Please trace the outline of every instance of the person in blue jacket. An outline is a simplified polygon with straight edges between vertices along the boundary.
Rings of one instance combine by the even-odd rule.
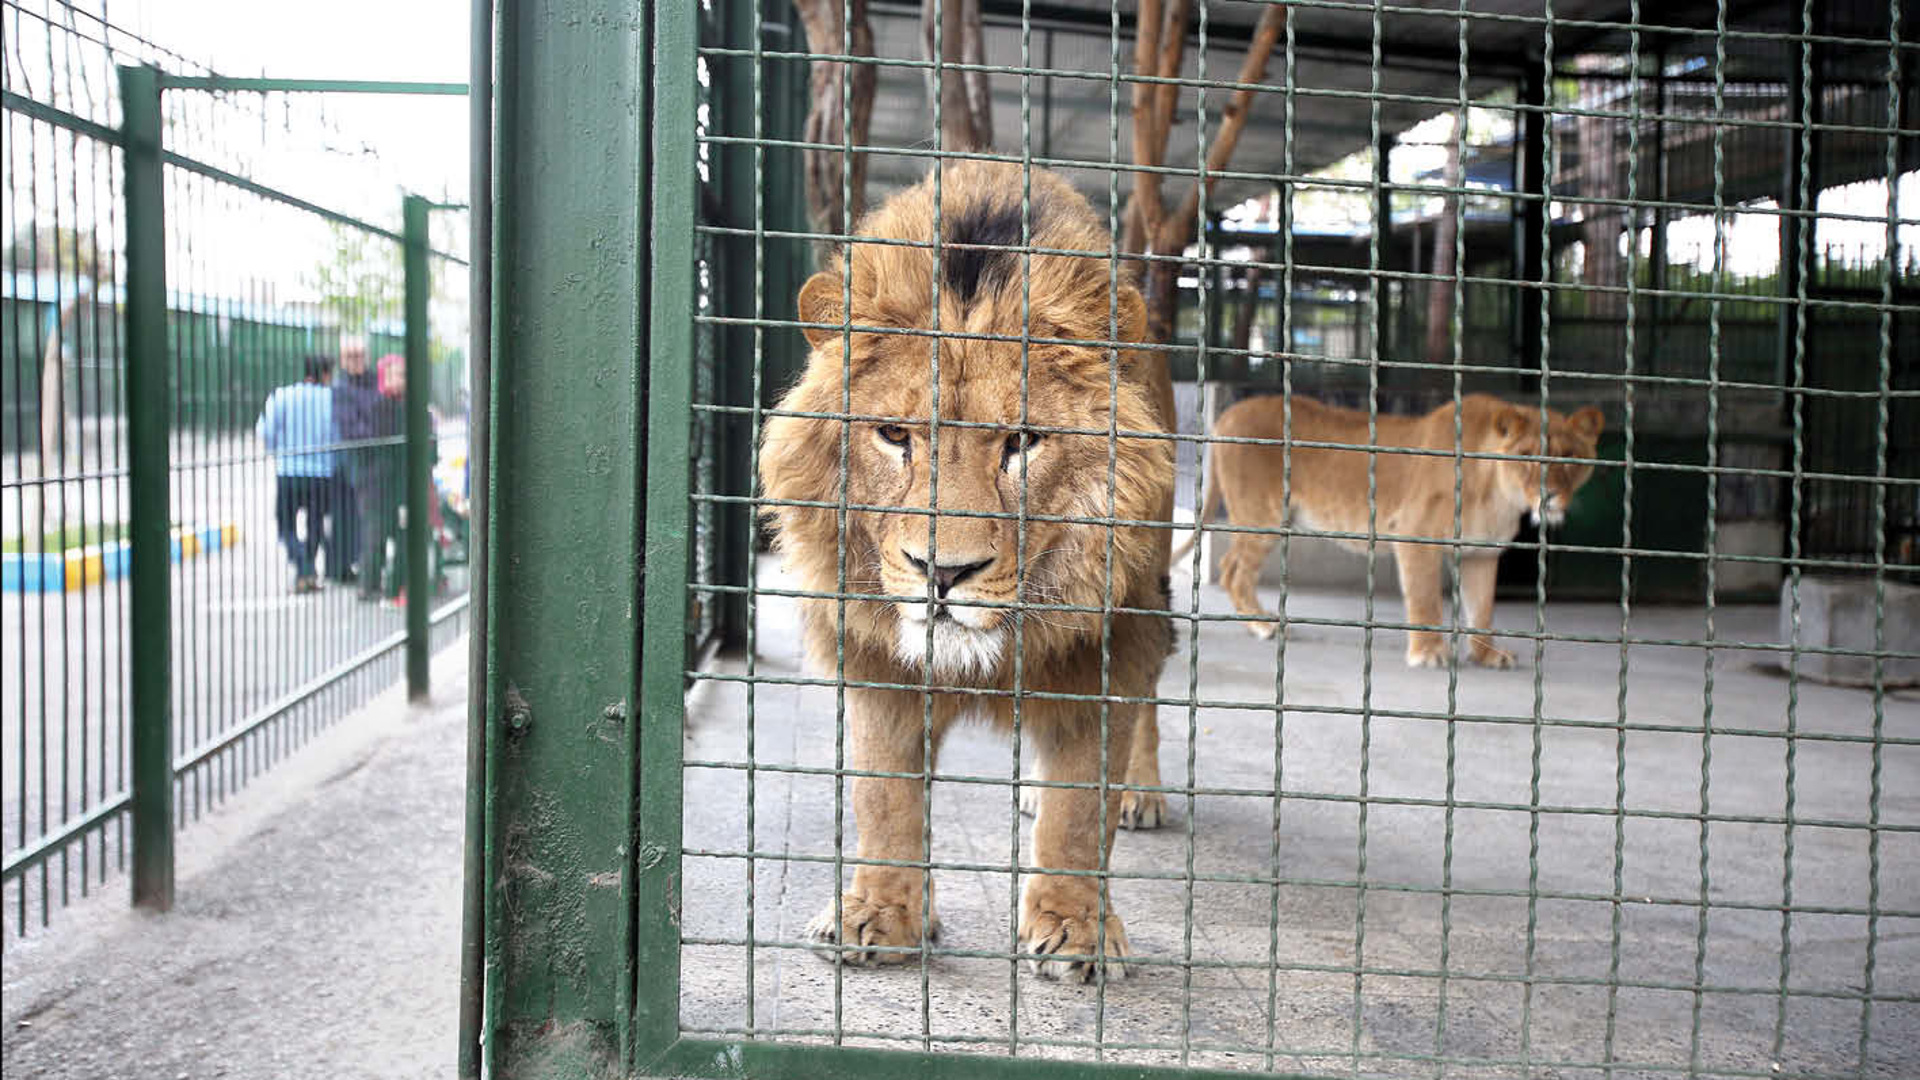
[[[322,545],[334,469],[333,445],[336,440],[333,396],[328,387],[332,364],[329,358],[316,355],[305,358],[304,381],[278,388],[269,395],[255,429],[268,451],[275,455],[277,479],[275,506],[277,529],[295,573],[294,592],[303,593],[319,591],[315,558]]]

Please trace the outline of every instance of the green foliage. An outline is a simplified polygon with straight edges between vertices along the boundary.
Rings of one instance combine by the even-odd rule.
[[[103,253],[94,232],[89,229],[78,229],[70,226],[36,223],[18,227],[8,242],[4,257],[5,265],[11,268],[94,277]]]
[[[343,327],[356,327],[381,317],[400,317],[403,304],[403,267],[401,246],[380,236],[372,236],[349,226],[329,222],[333,248],[314,268],[314,286],[320,294],[320,305]]]

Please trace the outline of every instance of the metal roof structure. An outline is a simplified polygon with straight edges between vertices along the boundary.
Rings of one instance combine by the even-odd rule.
[[[1625,80],[1625,55],[1638,45],[1644,86],[1656,70],[1666,75],[1667,152],[1688,159],[1667,166],[1683,183],[1670,198],[1712,203],[1712,130],[1728,116],[1742,117],[1738,162],[1722,164],[1721,197],[1731,204],[1777,190],[1786,153],[1788,81],[1800,64],[1801,7],[1776,0],[1720,5],[1684,0],[1643,8],[1641,23],[1630,23],[1631,6],[1618,0],[1399,0],[1376,9],[1364,3],[1288,4],[1292,33],[1273,51],[1228,173],[1215,186],[1211,204],[1218,209],[1269,189],[1271,177],[1308,175],[1452,108],[1452,101],[1513,97],[1523,77],[1548,71],[1543,46],[1551,34],[1554,79]],[[1032,158],[1065,170],[1098,204],[1130,190],[1130,175],[1107,166],[1132,162],[1133,27],[1127,3],[1116,17],[1107,0],[984,1],[985,55],[989,65],[997,151],[1018,152],[1026,113]],[[1818,6],[1810,73],[1825,92],[1823,122],[1879,129],[1878,137],[1828,132],[1830,168],[1820,187],[1885,174],[1888,56],[1898,55],[1910,74],[1920,63],[1920,43],[1888,32],[1886,6],[1839,0]],[[917,3],[877,0],[869,4],[879,67],[872,144],[922,152],[934,148],[930,113]],[[1183,80],[1230,83],[1236,78],[1255,28],[1269,4],[1237,1],[1198,4],[1180,74]],[[1228,87],[1183,85],[1166,158],[1168,165],[1197,169],[1202,159],[1197,115],[1205,108],[1209,138],[1232,91]],[[876,154],[869,169],[877,193],[925,175],[925,155]],[[1556,129],[1571,120],[1560,109],[1626,112],[1623,93],[1606,100],[1554,101]],[[1903,168],[1920,167],[1920,138],[1901,138]],[[1727,24],[1720,79],[1713,78],[1716,20]],[[1607,56],[1618,62],[1569,68],[1576,59]],[[1895,130],[1918,136],[1909,118]],[[1650,88],[1641,107],[1654,112]],[[1920,94],[1909,74],[1906,95]]]

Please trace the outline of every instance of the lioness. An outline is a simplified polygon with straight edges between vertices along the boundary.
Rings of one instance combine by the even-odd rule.
[[[1143,764],[1130,768],[1142,706],[1110,703],[1101,748],[1102,705],[1085,697],[1152,695],[1171,642],[1165,576],[1170,531],[1084,520],[1169,521],[1172,502],[1172,442],[1108,432],[1167,433],[1172,399],[1164,360],[1146,351],[1108,349],[1102,342],[1142,340],[1146,311],[1137,287],[1099,258],[997,250],[1021,242],[1024,227],[1035,250],[1104,252],[1112,245],[1087,202],[1056,175],[1010,165],[963,162],[943,166],[936,219],[934,176],[889,200],[862,221],[855,241],[800,290],[798,312],[812,349],[805,371],[765,424],[759,476],[786,565],[808,591],[846,596],[803,600],[806,646],[815,665],[834,672],[841,634],[853,768],[865,774],[852,780],[860,860],[924,863],[926,724],[935,750],[955,720],[981,713],[1003,727],[1013,723],[1016,651],[1019,690],[1057,696],[1020,698],[1020,724],[1044,781],[1087,785],[1044,788],[1033,833],[1033,858],[1045,870],[1100,869],[1123,814],[1122,795],[1102,783],[1159,783],[1150,745]],[[1091,979],[1098,967],[1122,976],[1129,941],[1098,877],[1039,873],[1025,879],[1017,937],[1039,975]],[[863,862],[837,906],[830,902],[807,932],[854,964],[902,961],[938,929],[925,870]],[[871,682],[989,693],[932,692],[929,721],[922,690],[872,688]]]
[[[1286,447],[1226,442],[1214,444],[1198,521],[1204,525],[1225,501],[1233,525],[1271,527],[1285,523],[1289,506],[1295,523],[1306,529],[1366,535],[1368,531],[1368,413],[1293,396],[1290,438],[1296,443],[1337,443],[1361,446],[1353,450],[1293,445],[1287,492],[1282,494]],[[1440,451],[1436,454],[1378,453],[1375,458],[1375,534],[1448,541],[1455,536],[1455,406],[1450,403],[1422,416],[1377,415],[1377,446]],[[1558,524],[1593,469],[1588,464],[1548,463],[1543,494],[1539,462],[1466,457],[1459,459],[1459,538],[1504,543],[1517,535],[1524,512],[1543,524]],[[1471,394],[1461,400],[1459,445],[1463,453],[1592,458],[1604,421],[1599,409],[1586,406],[1568,417],[1549,409],[1546,440],[1541,437],[1538,407],[1511,404],[1489,395]],[[1515,657],[1492,643],[1490,630],[1499,549],[1464,547],[1459,568],[1465,622],[1480,630],[1470,637],[1469,655],[1475,664],[1511,668]],[[1407,623],[1434,626],[1442,621],[1442,566],[1449,549],[1444,543],[1386,542],[1396,560]],[[1240,615],[1262,614],[1254,585],[1277,536],[1235,532],[1221,566],[1222,584]],[[1238,402],[1221,413],[1214,427],[1220,437],[1280,440],[1288,436],[1282,396],[1257,396]],[[1444,666],[1450,650],[1442,632],[1412,629],[1406,646],[1408,666]],[[1246,623],[1256,637],[1272,637],[1274,622]],[[1367,541],[1348,536],[1336,542],[1364,553]],[[1184,555],[1202,530],[1198,527],[1173,557]]]

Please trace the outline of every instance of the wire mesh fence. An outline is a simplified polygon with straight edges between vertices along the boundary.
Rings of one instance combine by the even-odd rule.
[[[654,419],[692,405],[690,499],[646,506],[655,542],[689,522],[686,604],[649,608],[648,629],[689,631],[689,691],[670,814],[670,926],[641,921],[640,961],[679,978],[637,982],[635,1015],[679,1017],[634,1059],[697,1074],[1022,1068],[1024,1059],[1360,1075],[1902,1076],[1920,1067],[1920,959],[1904,937],[1920,918],[1920,821],[1904,791],[1920,764],[1914,609],[1920,155],[1912,16],[1897,5],[1514,5],[741,3],[655,22],[699,36],[697,58],[664,67],[657,90],[673,103],[689,78],[699,219],[687,252],[697,304],[686,352],[651,355]]]
[[[158,62],[176,80],[210,79],[207,69],[126,31],[84,4],[6,4],[6,610],[4,796],[8,936],[26,931],[124,868],[141,843],[157,849],[346,711],[397,680],[408,645],[453,639],[465,607],[466,286],[463,215],[447,210],[402,228],[400,191],[371,150],[346,151],[323,94],[183,84],[154,95],[153,202],[140,203],[129,182],[125,65]],[[168,733],[149,753],[173,794],[159,802],[158,841],[139,828],[136,729]],[[155,571],[163,608],[139,607],[142,549],[169,549]],[[165,213],[157,261],[136,266],[134,232]],[[161,315],[144,336],[127,322],[141,287],[153,289]],[[426,573],[408,577],[409,529],[428,533]],[[414,475],[430,477],[424,515],[406,513]],[[418,342],[408,342],[408,295],[418,294]],[[428,424],[409,429],[408,405],[426,402]],[[158,668],[160,693],[142,698],[141,678]],[[417,379],[409,390],[407,353],[418,350]],[[418,276],[405,266],[409,244],[421,255]]]
[[[506,3],[484,16],[494,293],[487,541],[481,750],[464,1050],[475,1072],[736,1076],[1060,1075],[1905,1076],[1917,1069],[1916,742],[1911,531],[1916,124],[1912,14],[1895,5],[1190,3],[581,2],[564,10]]]

